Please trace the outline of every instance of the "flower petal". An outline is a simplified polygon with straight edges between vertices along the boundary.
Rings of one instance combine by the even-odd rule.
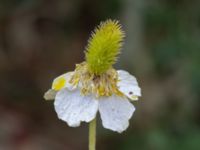
[[[51,100],[55,99],[55,97],[57,93],[58,92],[52,89],[49,89],[46,93],[45,91],[44,98],[46,100]]]
[[[68,72],[64,74],[59,76],[53,80],[52,87],[52,89],[57,91],[61,90],[61,89],[66,87],[70,90],[74,89],[73,88],[73,85],[69,83],[70,80],[72,75],[73,75],[74,72]]]
[[[113,96],[101,98],[99,100],[99,108],[100,114],[103,124],[104,127],[106,128],[120,133],[127,129],[127,128],[129,125],[129,120],[135,110],[135,108],[126,98],[120,97],[113,95]]]
[[[117,84],[119,88],[120,91],[125,95],[132,100],[138,100],[138,96],[141,96],[141,90],[139,86],[138,85],[136,78],[127,72],[128,71],[121,70],[116,71],[118,72],[118,74],[119,80]]]
[[[45,91],[44,98],[46,100],[51,100],[55,99],[55,97],[58,91],[66,87],[70,90],[76,89],[75,88],[71,83],[70,85],[69,81],[74,72],[69,72],[67,73],[66,73],[62,75],[61,75],[54,79],[52,85],[51,89],[49,89],[46,93]]]
[[[94,119],[98,110],[98,101],[91,95],[85,96],[81,95],[80,90],[76,89],[72,91],[70,91],[66,88],[64,88],[57,93],[54,104],[55,110],[57,112],[58,118],[66,122],[67,122],[68,125],[72,127],[76,127],[79,126],[82,121],[87,122],[89,122]]]

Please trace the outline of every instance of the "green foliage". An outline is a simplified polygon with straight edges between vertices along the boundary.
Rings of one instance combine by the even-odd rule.
[[[119,150],[135,150],[133,149],[140,150],[196,150],[200,149],[200,145],[199,141],[200,137],[200,130],[194,126],[192,124],[193,129],[189,128],[184,128],[186,129],[185,131],[177,132],[164,128],[150,129],[152,130],[147,131],[144,133],[135,131],[131,134],[125,136],[125,139],[120,139],[120,144],[115,144],[112,148],[112,149]]]
[[[102,23],[97,27],[89,40],[89,43],[87,48],[86,49],[86,61],[88,65],[89,69],[92,73],[99,74],[103,73],[111,67],[117,60],[117,56],[120,52],[120,48],[122,47],[122,42],[124,37],[124,33],[121,29],[121,27],[118,21],[106,20],[108,21],[106,21]]]

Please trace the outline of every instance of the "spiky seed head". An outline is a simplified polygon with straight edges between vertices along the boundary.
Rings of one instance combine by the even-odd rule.
[[[124,33],[121,28],[121,26],[118,21],[114,20],[108,20],[104,22],[103,22],[96,28],[92,34],[90,39],[89,40],[88,45],[86,49],[86,63],[87,61],[89,71],[94,74],[99,75],[105,72],[110,68],[111,68],[113,64],[117,61],[117,57],[120,52],[120,51],[124,37]]]

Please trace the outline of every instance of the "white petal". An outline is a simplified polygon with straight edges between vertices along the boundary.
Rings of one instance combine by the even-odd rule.
[[[119,70],[117,71],[118,73],[119,80],[117,84],[119,88],[120,91],[125,95],[132,100],[137,100],[139,95],[140,97],[141,95],[141,90],[139,86],[138,85],[136,78],[127,72],[123,70]]]
[[[58,118],[66,122],[67,122],[68,125],[72,127],[76,127],[79,126],[82,121],[87,122],[89,122],[95,118],[98,110],[98,102],[92,95],[86,96],[81,95],[80,90],[77,89],[73,91],[69,91],[67,88],[64,88],[57,93],[54,104],[55,108],[56,113],[57,111]]]
[[[44,98],[46,100],[51,100],[55,99],[55,97],[57,93],[58,92],[52,89],[49,89],[46,93],[45,91]]]
[[[129,125],[129,120],[135,110],[135,108],[128,100],[128,99],[120,97],[113,95],[113,96],[101,98],[99,100],[99,108],[100,114],[103,124],[104,127],[106,128],[120,133],[127,129],[127,128]]]
[[[70,81],[72,75],[73,75],[74,72],[68,72],[59,76],[54,79],[52,85],[52,89],[57,90],[57,91],[62,89],[63,88],[67,87],[69,90],[75,89],[74,88],[74,86],[68,82]],[[55,89],[54,85],[56,85],[59,81],[60,83],[60,79],[64,79],[65,82],[63,86],[58,89]]]

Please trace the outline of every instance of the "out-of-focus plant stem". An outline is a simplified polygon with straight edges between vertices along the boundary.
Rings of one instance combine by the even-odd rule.
[[[96,145],[96,118],[90,122],[89,125],[89,150],[95,150],[96,148],[95,149]]]

